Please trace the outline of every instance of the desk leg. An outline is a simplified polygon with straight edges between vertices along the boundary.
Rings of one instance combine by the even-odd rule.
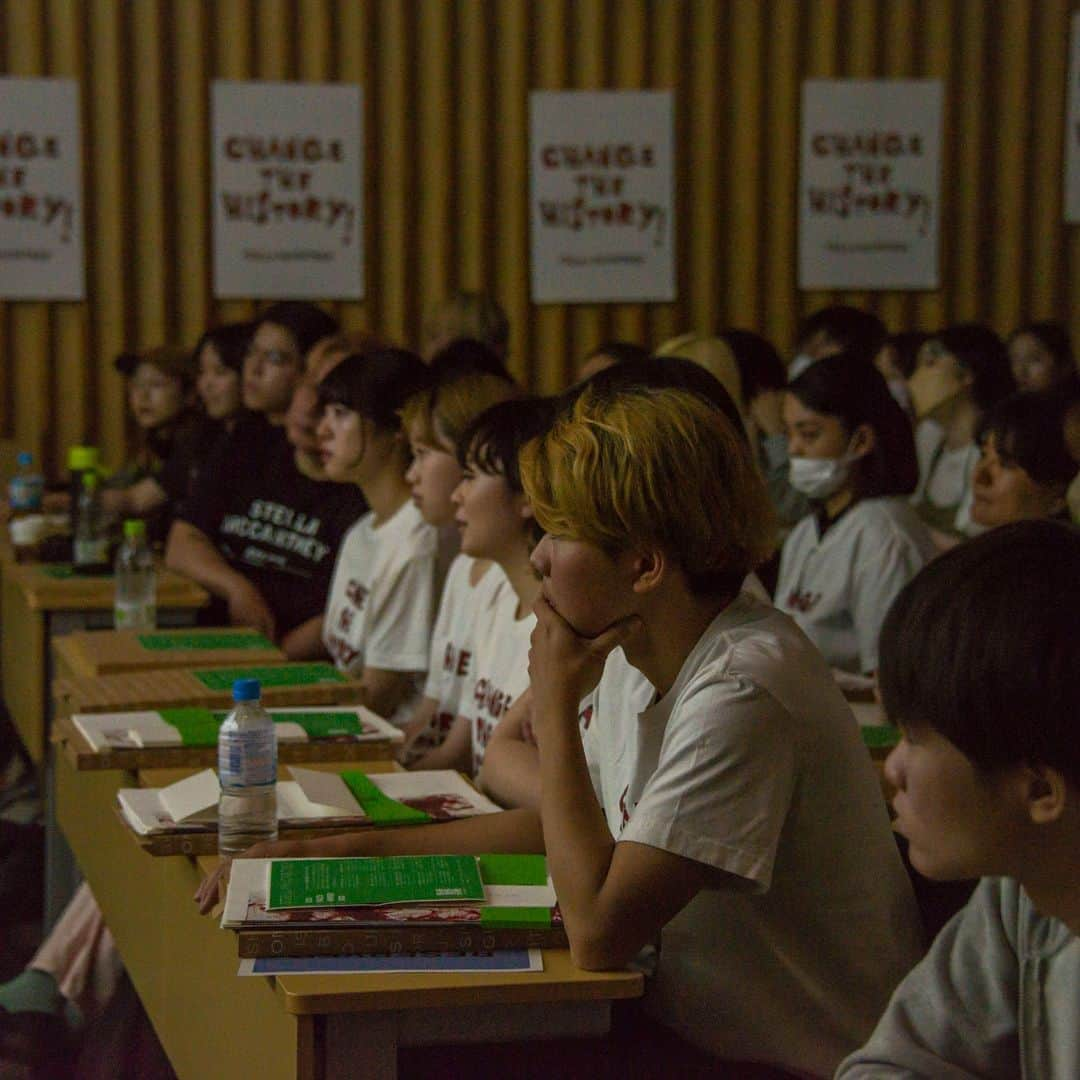
[[[397,1038],[398,1016],[393,1013],[366,1013],[361,1016],[345,1013],[315,1017],[315,1038],[311,1041],[314,1053],[307,1063],[298,1061],[297,1075],[304,1080],[334,1080],[339,1077],[355,1076],[370,1080],[397,1080]],[[321,1040],[318,1029],[322,1026]]]

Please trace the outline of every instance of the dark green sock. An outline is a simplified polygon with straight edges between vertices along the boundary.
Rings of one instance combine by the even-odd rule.
[[[65,1013],[66,1000],[60,991],[55,980],[51,974],[37,969],[30,968],[6,983],[0,985],[0,1007],[10,1013],[37,1012],[61,1016]]]

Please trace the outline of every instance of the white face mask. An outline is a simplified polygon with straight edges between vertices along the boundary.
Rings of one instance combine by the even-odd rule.
[[[797,378],[815,362],[813,357],[806,353],[798,353],[792,360],[788,368],[788,381],[790,382]]]
[[[822,458],[792,457],[789,461],[789,481],[792,487],[812,500],[821,501],[827,499],[843,487],[850,478],[852,461],[849,457],[837,458]]]

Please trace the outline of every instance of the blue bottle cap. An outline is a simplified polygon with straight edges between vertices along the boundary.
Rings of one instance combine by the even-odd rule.
[[[233,701],[240,702],[256,701],[260,699],[261,693],[261,688],[259,679],[236,679],[233,684]]]
[[[21,467],[29,467],[33,462],[33,456],[31,452],[25,451],[20,451],[17,456],[17,464]]]

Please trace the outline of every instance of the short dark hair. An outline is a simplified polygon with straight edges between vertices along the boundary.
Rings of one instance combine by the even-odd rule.
[[[255,322],[232,322],[206,330],[197,343],[193,351],[193,358],[197,365],[202,350],[208,345],[213,347],[224,365],[234,371],[240,372],[256,326]]]
[[[618,364],[633,361],[641,361],[649,358],[650,353],[647,348],[640,344],[619,340],[609,340],[601,343],[588,352],[583,359],[583,363],[601,355],[609,357]]]
[[[1080,787],[1080,742],[1075,731],[1080,712],[1080,640],[1075,617],[1080,607],[1080,531],[1064,523],[1042,519],[1001,526],[960,545],[926,565],[897,596],[884,621],[880,637],[878,678],[884,710],[891,720],[915,731],[930,728],[947,738],[980,769],[988,773],[1019,764],[1045,765],[1060,770],[1073,786]]]
[[[1058,371],[1064,374],[1073,374],[1076,370],[1072,345],[1067,331],[1062,324],[1050,321],[1032,321],[1019,326],[1010,334],[1007,342],[1010,346],[1014,340],[1023,335],[1029,335],[1035,338],[1039,343],[1051,356]]]
[[[520,449],[529,441],[547,430],[554,416],[554,400],[546,397],[525,397],[503,401],[489,407],[473,419],[464,430],[456,447],[458,462],[463,468],[470,465],[489,475],[502,476],[514,492],[521,492],[522,488],[518,458]]]
[[[763,392],[783,389],[787,383],[787,373],[779,352],[766,338],[754,332],[738,329],[728,329],[718,336],[727,343],[734,355],[739,370],[744,402],[750,403]]]
[[[977,440],[981,445],[993,434],[998,455],[1020,466],[1037,483],[1050,487],[1066,487],[1076,475],[1077,467],[1065,442],[1065,418],[1070,400],[1052,392],[1018,392],[1001,401],[983,417],[978,430]]]
[[[747,438],[739,410],[727,390],[713,374],[700,365],[683,357],[666,355],[646,357],[642,360],[629,360],[599,371],[583,383],[573,386],[558,399],[557,408],[559,412],[569,412],[577,399],[587,387],[599,396],[612,397],[630,388],[663,389],[681,389],[696,395],[724,414],[745,442]]]
[[[906,331],[887,335],[881,347],[890,346],[895,351],[897,365],[905,378],[909,378],[913,375],[917,365],[919,351],[922,346],[930,337],[928,333],[921,331]]]
[[[439,383],[447,382],[462,375],[489,374],[513,381],[503,362],[490,345],[473,338],[462,337],[456,339],[436,352],[431,358],[430,365],[435,380]]]
[[[317,388],[320,409],[329,404],[340,404],[373,422],[379,429],[400,430],[402,426],[399,413],[408,398],[426,389],[430,381],[430,372],[419,356],[406,350],[389,347],[376,347],[364,352],[349,355],[323,377]]]
[[[798,336],[799,345],[804,345],[818,333],[825,332],[840,346],[843,352],[852,354],[866,362],[872,362],[886,337],[886,327],[879,317],[867,311],[847,305],[839,304],[819,309],[807,317],[801,325]]]
[[[1006,347],[997,334],[985,325],[971,322],[952,325],[932,335],[973,377],[971,392],[975,405],[982,411],[986,411],[1016,389]]]
[[[814,412],[838,418],[849,433],[861,425],[869,425],[875,433],[875,444],[872,450],[858,462],[856,475],[860,497],[875,497],[911,494],[918,483],[918,467],[911,422],[893,397],[884,378],[876,368],[855,355],[844,353],[829,358],[827,362],[813,364],[788,385],[788,391],[803,405]]]
[[[282,301],[272,305],[260,313],[256,320],[256,328],[264,323],[272,323],[286,329],[292,336],[302,357],[308,352],[315,343],[325,337],[338,333],[340,327],[338,321],[316,305],[303,301]]]

